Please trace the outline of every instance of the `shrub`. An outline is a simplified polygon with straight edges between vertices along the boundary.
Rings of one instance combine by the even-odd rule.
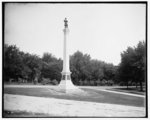
[[[84,80],[83,83],[84,85],[88,85],[88,81],[86,80]]]
[[[12,83],[10,82],[16,81],[12,78],[9,78],[9,82]]]
[[[48,78],[42,78],[41,84],[45,85],[46,84],[50,84],[50,79]]]
[[[120,82],[119,85],[121,86],[125,86],[126,85],[125,82]]]
[[[94,81],[92,80],[90,80],[90,85],[94,86],[92,85],[94,85]]]
[[[22,81],[22,78],[19,77],[18,80],[18,84],[22,83],[23,79]]]
[[[101,81],[100,83],[100,80],[96,80],[95,83],[97,86],[100,85]]]
[[[107,82],[104,78],[101,82],[101,85],[104,86],[108,83]]]
[[[82,86],[83,85],[83,81],[81,80],[79,80],[79,85]]]
[[[52,83],[54,85],[58,85],[58,82],[56,79],[52,80],[51,84]]]
[[[108,86],[112,86],[114,84],[113,80],[108,80]]]

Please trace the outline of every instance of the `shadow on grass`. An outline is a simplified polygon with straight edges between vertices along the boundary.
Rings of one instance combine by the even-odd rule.
[[[54,116],[54,115],[39,113],[35,113],[23,111],[9,111],[5,110],[4,112],[3,110],[3,118],[16,118],[29,117],[43,117],[41,118],[46,117],[50,117]]]

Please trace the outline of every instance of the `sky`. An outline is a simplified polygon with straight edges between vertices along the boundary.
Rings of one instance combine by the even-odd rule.
[[[22,51],[38,55],[42,57],[43,53],[47,52],[52,53],[55,57],[63,59],[63,41],[64,35],[63,31],[64,27],[64,19],[66,16],[68,20],[69,34],[69,38],[67,39],[69,47],[68,49],[70,56],[78,50],[86,54],[90,54],[91,58],[103,61],[117,65],[121,62],[121,58],[120,54],[127,49],[128,45],[132,47],[137,45],[139,41],[145,41],[145,34],[146,26],[145,19],[146,11],[145,13],[146,8],[145,4],[51,4],[46,3],[44,4],[24,4],[10,3],[5,5],[5,29],[4,33],[5,37],[4,42],[9,45],[15,45]]]

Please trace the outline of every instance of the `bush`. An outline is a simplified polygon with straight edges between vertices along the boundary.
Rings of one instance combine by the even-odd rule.
[[[54,85],[58,85],[58,82],[56,79],[52,80],[51,84],[52,83]]]
[[[90,85],[93,86],[94,85],[94,81],[92,80],[90,80]]]
[[[88,85],[88,81],[86,80],[84,80],[83,83],[84,85]]]
[[[50,84],[51,82],[49,78],[42,78],[41,84],[45,85],[46,84]]]
[[[108,81],[107,85],[110,86],[111,86],[115,83],[111,80],[108,80]]]
[[[123,82],[120,82],[119,84],[120,86],[124,86],[127,85]]]
[[[18,84],[22,83],[23,79],[19,77],[18,80]]]
[[[101,86],[105,86],[107,83],[108,82],[104,79],[98,82],[100,83],[97,83]]]
[[[99,81],[101,80],[96,80],[95,83],[98,87],[99,86],[101,82]]]
[[[83,85],[83,81],[81,80],[79,80],[79,85],[82,86]]]
[[[12,83],[14,81],[16,81],[12,78],[9,78],[9,82]]]
[[[36,84],[38,83],[38,78],[36,76],[33,82],[35,83],[33,84]]]

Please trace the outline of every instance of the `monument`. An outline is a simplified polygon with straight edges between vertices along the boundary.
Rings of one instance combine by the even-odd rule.
[[[61,71],[62,76],[59,86],[63,89],[64,89],[66,93],[70,91],[72,89],[76,89],[77,87],[73,85],[72,81],[71,80],[71,75],[70,68],[69,59],[68,42],[67,42],[69,39],[68,40],[69,36],[68,38],[69,34],[68,22],[67,18],[65,18],[64,23],[64,27],[63,31],[64,35],[63,48],[63,68],[62,73]]]

